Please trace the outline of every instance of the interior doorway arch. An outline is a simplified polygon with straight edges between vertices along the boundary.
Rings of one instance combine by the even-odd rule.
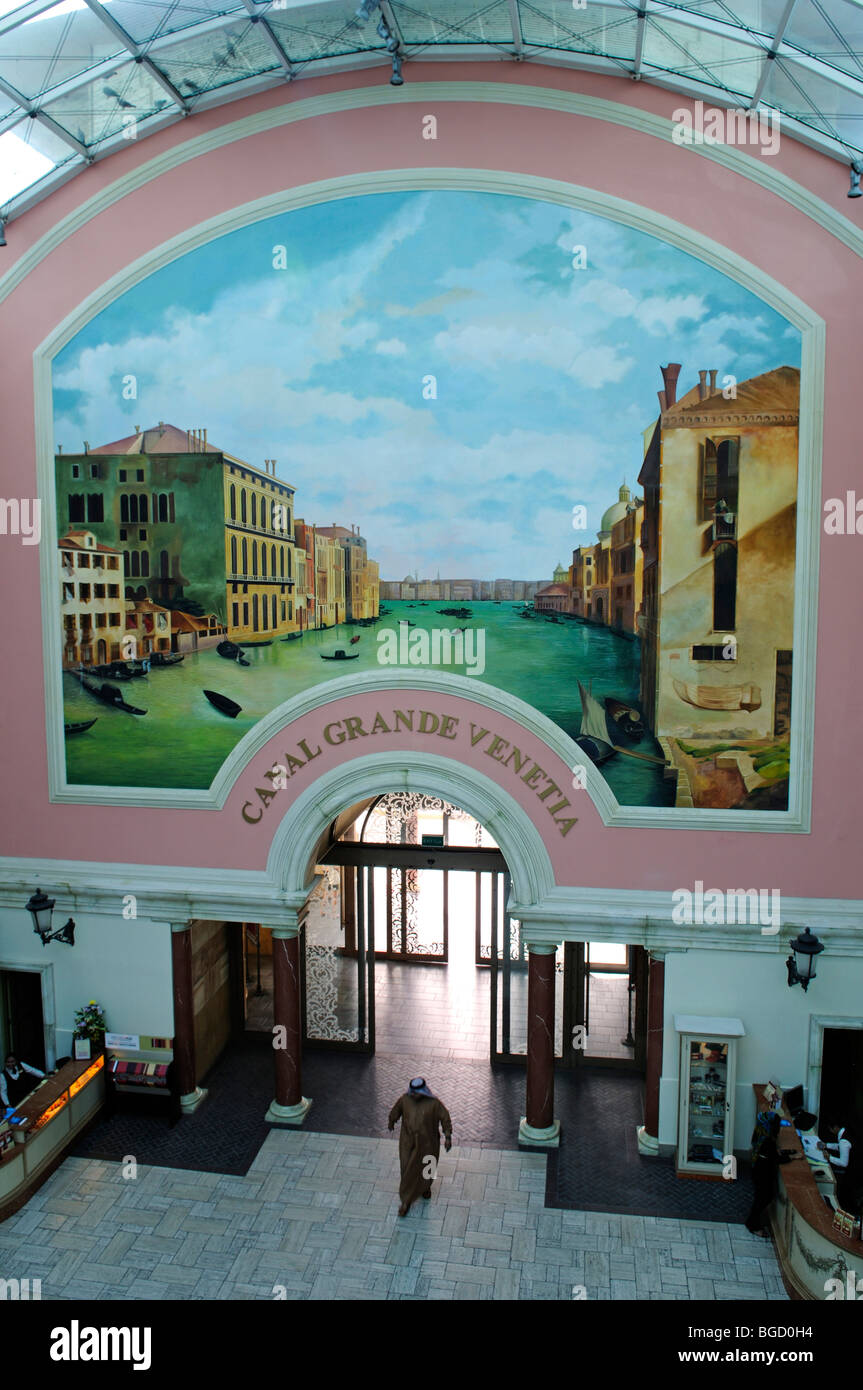
[[[266,871],[279,888],[285,902],[301,910],[313,885],[315,864],[328,845],[331,825],[350,807],[396,790],[436,796],[465,810],[490,832],[504,857],[510,873],[513,899],[522,907],[541,904],[556,886],[551,860],[541,834],[522,806],[496,783],[478,771],[446,757],[415,751],[408,758],[403,752],[389,751],[358,758],[325,773],[288,807],[273,836]]]

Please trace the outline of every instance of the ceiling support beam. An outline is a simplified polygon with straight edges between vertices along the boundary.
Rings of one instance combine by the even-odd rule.
[[[288,80],[292,80],[295,75],[292,62],[277,35],[270,24],[265,14],[261,13],[261,7],[255,4],[255,0],[242,0],[251,18],[251,22],[259,27],[281,66]]]
[[[787,3],[768,51],[766,52],[758,82],[749,105],[751,109],[755,109],[758,105],[772,69],[772,64],[775,59],[797,1],[798,0],[787,0]]]
[[[189,111],[189,105],[168,78],[142,50],[98,0],[85,0],[86,4],[95,16],[130,54],[136,63],[143,67],[169,97],[186,115]]]

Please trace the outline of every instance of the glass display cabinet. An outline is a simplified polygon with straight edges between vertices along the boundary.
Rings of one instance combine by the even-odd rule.
[[[677,1175],[722,1179],[726,1157],[734,1153],[735,1089],[737,1040],[746,1034],[740,1019],[677,1015],[674,1026],[680,1037],[680,1049]]]

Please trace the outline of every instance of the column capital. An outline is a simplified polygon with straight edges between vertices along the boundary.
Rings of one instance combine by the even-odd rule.
[[[298,923],[291,925],[287,925],[283,923],[269,928],[272,934],[272,939],[277,940],[284,939],[289,940],[297,938],[301,928],[302,923]],[[266,928],[266,924],[262,924]]]
[[[183,922],[170,922],[170,927],[172,934],[178,934],[191,929],[192,921],[191,919]]]
[[[526,945],[528,952],[535,955],[552,955],[556,954],[558,948],[558,944],[554,944],[533,942],[527,942]]]

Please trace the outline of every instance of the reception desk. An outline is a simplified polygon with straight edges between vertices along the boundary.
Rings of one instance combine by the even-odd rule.
[[[790,1297],[805,1300],[825,1300],[829,1296],[842,1297],[828,1281],[839,1280],[846,1299],[850,1285],[849,1274],[863,1286],[863,1241],[847,1236],[833,1228],[833,1210],[823,1195],[832,1184],[823,1182],[820,1190],[812,1167],[804,1155],[800,1138],[793,1126],[781,1128],[778,1147],[796,1153],[798,1157],[779,1166],[777,1198],[771,1210],[770,1224],[778,1251],[783,1279]],[[754,1086],[757,1109],[764,1109],[763,1087]],[[780,1112],[783,1118],[791,1119],[783,1107]]]
[[[26,1121],[26,1127],[14,1126],[15,1142],[0,1155],[0,1222],[18,1210],[61,1162],[73,1139],[94,1116],[104,1102],[104,1057],[100,1055],[90,1060],[70,1062],[44,1081],[16,1107],[15,1113]]]

